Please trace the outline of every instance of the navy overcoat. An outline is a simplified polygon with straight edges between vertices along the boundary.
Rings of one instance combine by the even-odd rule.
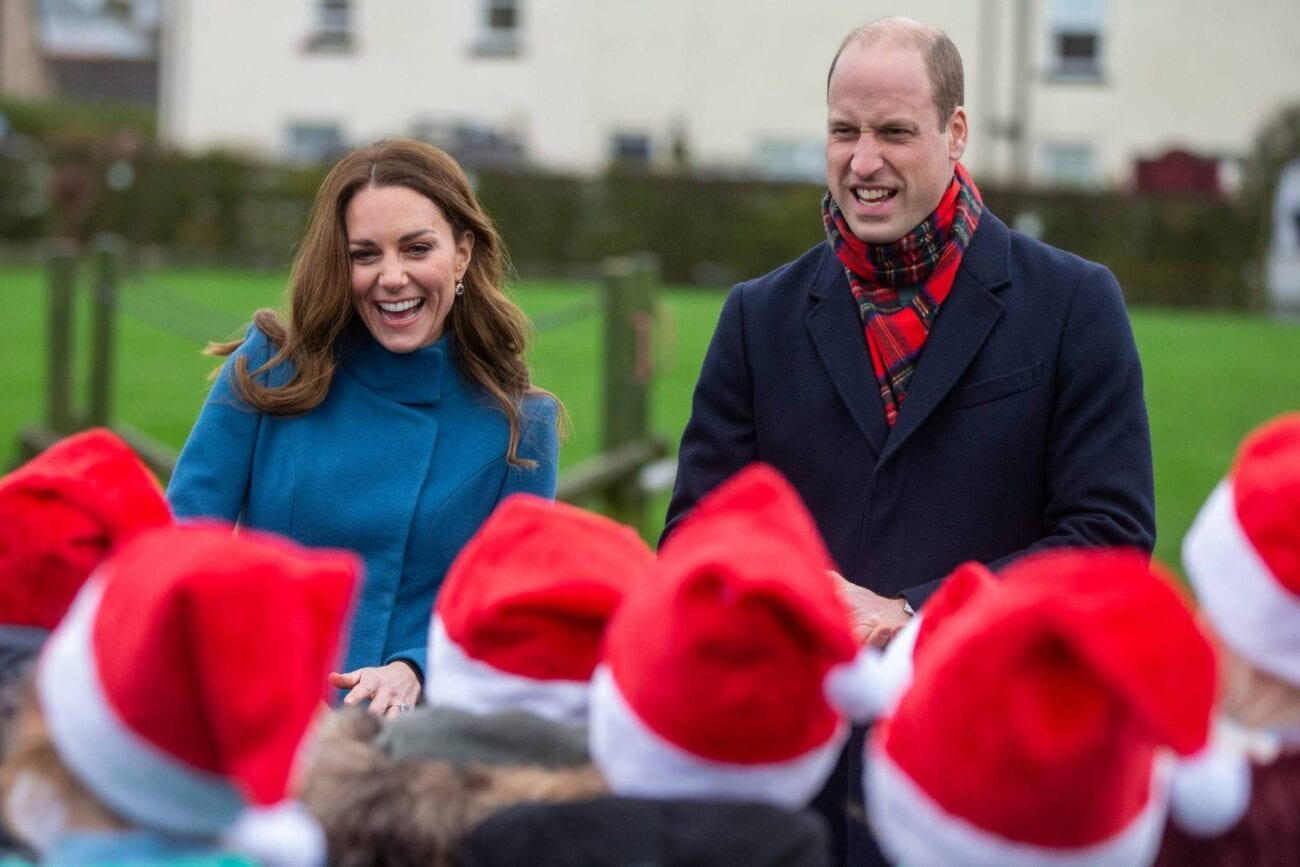
[[[860,319],[843,267],[825,242],[763,277],[736,286],[727,298],[700,374],[679,454],[679,467],[664,537],[700,497],[751,461],[767,461],[788,477],[812,511],[839,570],[849,579],[886,597],[905,596],[917,609],[951,569],[970,558],[996,567],[1035,548],[1068,545],[1126,545],[1151,550],[1155,535],[1152,458],[1140,363],[1120,288],[1108,269],[1016,233],[986,209],[962,261],[953,288],[937,316],[893,430],[887,426]]]

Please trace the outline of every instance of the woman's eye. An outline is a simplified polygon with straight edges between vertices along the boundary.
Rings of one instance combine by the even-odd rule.
[[[372,260],[374,256],[374,251],[362,249],[351,251],[350,256],[353,262],[367,262]]]
[[[420,244],[415,244],[408,248],[408,253],[414,255],[420,256],[428,253],[432,249],[431,245],[424,243],[418,243]]]

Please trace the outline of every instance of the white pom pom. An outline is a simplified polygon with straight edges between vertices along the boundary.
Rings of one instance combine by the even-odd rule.
[[[324,833],[315,819],[302,804],[292,801],[284,801],[273,806],[246,810],[222,837],[222,844],[231,851],[249,857],[265,867],[319,867],[325,863],[327,850]]]
[[[1188,833],[1203,837],[1213,837],[1225,832],[1239,821],[1249,805],[1251,790],[1250,766],[1240,753],[1218,746],[1211,746],[1194,756],[1179,762],[1174,771],[1170,786],[1170,810],[1173,820]]]
[[[924,617],[924,612],[913,615],[903,629],[899,631],[884,650],[877,675],[885,701],[882,713],[891,713],[902,695],[910,687],[913,677],[913,658],[919,630]]]
[[[825,695],[829,703],[854,722],[867,722],[881,715],[885,709],[887,696],[882,687],[882,662],[880,652],[869,646],[859,651],[852,662],[835,666],[828,672],[823,685]]]

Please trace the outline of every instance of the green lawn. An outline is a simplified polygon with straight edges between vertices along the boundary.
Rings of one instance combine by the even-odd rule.
[[[1161,558],[1176,566],[1179,540],[1208,492],[1223,473],[1242,435],[1261,421],[1284,410],[1300,408],[1300,327],[1253,317],[1140,310],[1132,316],[1145,367],[1147,396],[1153,429]],[[283,274],[208,270],[171,270],[131,283],[123,302],[130,315],[120,317],[115,417],[176,448],[182,443],[202,401],[214,361],[198,353],[204,338],[223,338],[236,331],[255,307],[278,305],[284,281]],[[37,269],[0,269],[0,287],[7,314],[0,318],[0,460],[13,461],[19,427],[42,419],[46,304],[43,273]],[[597,318],[589,318],[540,334],[531,359],[536,382],[558,393],[569,411],[573,430],[560,455],[564,468],[598,451],[601,360]],[[661,329],[656,351],[660,376],[655,385],[653,416],[657,429],[675,444],[687,417],[691,390],[724,294],[670,288],[661,299],[668,327]],[[516,300],[535,317],[591,296],[596,284],[525,281],[515,289]],[[78,341],[89,335],[85,309],[78,309]],[[651,527],[644,528],[652,535],[657,532],[662,499]]]

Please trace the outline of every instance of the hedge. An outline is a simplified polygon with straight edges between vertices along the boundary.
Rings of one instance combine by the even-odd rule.
[[[822,240],[819,206],[824,189],[816,185],[766,182],[750,179],[615,173],[589,179],[546,174],[478,171],[471,174],[521,273],[579,272],[606,257],[643,249],[659,253],[668,282],[719,285],[766,272]],[[86,238],[99,231],[113,231],[168,261],[217,260],[281,267],[290,261],[324,169],[270,166],[229,154],[182,155],[145,144],[116,149],[88,136],[46,144],[48,172],[32,174],[20,161],[0,155],[0,238],[11,241],[57,234]],[[989,207],[1010,223],[1027,212],[1036,215],[1043,240],[1105,264],[1116,273],[1131,303],[1174,306],[1251,308],[1258,306],[1258,246],[1266,211],[1216,199],[1134,197],[1117,191],[1096,193],[983,188]],[[20,199],[33,177],[63,178],[65,187],[85,187],[80,209],[52,196],[46,213],[37,219],[2,205]],[[105,181],[111,164],[126,161],[135,177],[128,187],[114,191]]]

